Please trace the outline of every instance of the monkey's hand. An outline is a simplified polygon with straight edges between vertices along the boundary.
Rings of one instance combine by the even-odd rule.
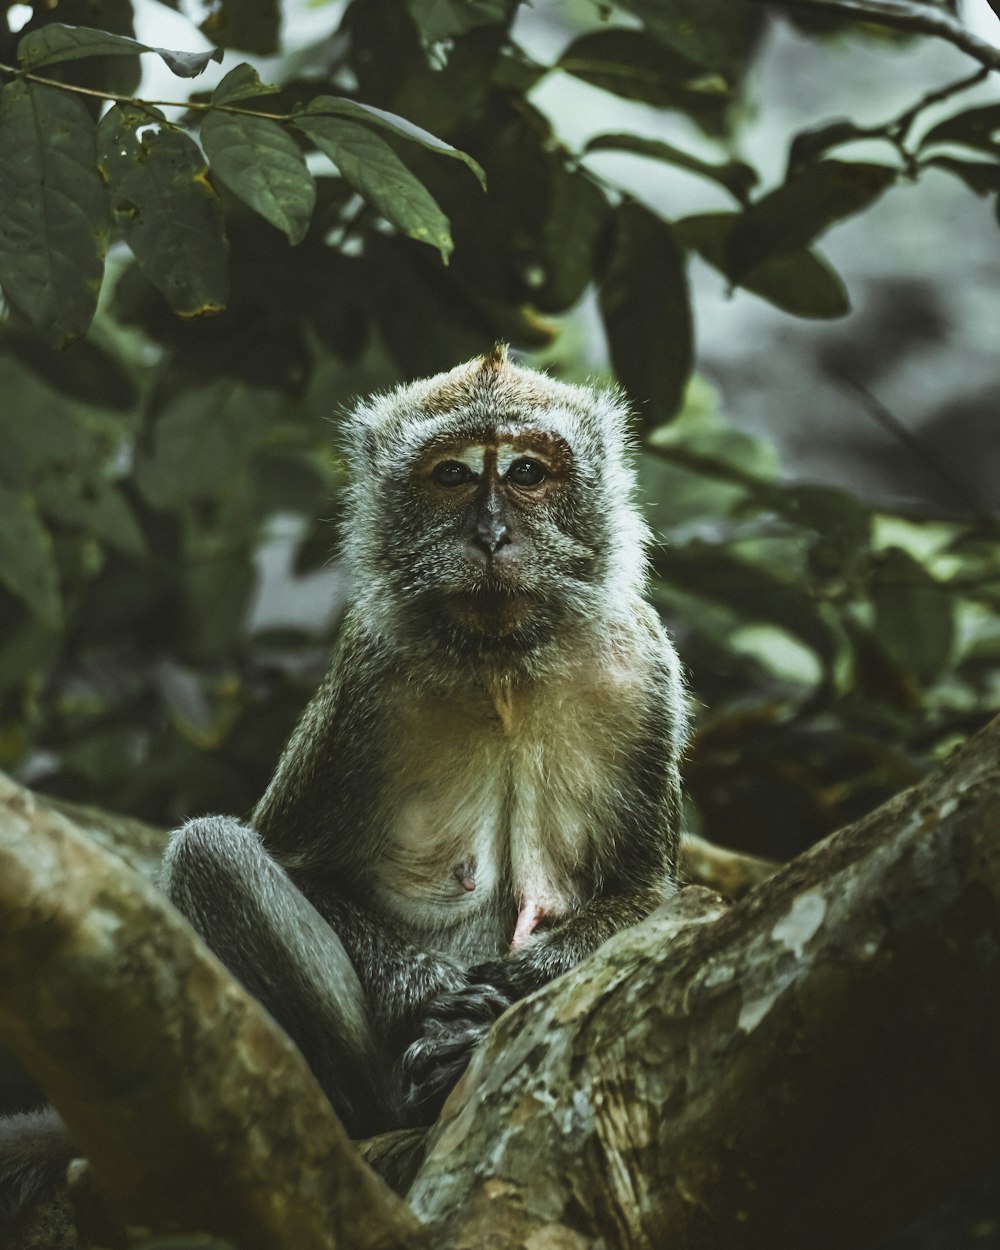
[[[502,958],[474,966],[468,973],[470,988],[490,988],[506,998],[510,1004],[526,996],[551,978],[551,974],[536,966],[542,947],[536,938],[531,948],[522,950]]]
[[[474,1051],[495,1021],[514,999],[490,984],[475,983],[458,990],[440,994],[426,1004],[416,1037],[404,1053],[401,1064],[407,1119],[414,1124],[430,1123],[436,1118],[448,1094],[467,1066]]]

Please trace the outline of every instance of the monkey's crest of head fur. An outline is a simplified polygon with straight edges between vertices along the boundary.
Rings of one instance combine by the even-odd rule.
[[[496,646],[541,664],[549,634],[565,639],[567,629],[599,639],[607,636],[608,626],[633,612],[644,591],[649,531],[635,503],[635,476],[629,461],[629,413],[620,394],[562,382],[512,363],[503,344],[489,353],[448,371],[361,402],[344,425],[343,442],[350,472],[340,549],[353,575],[353,602],[368,631],[401,648],[445,646],[450,654],[476,646],[451,624],[444,625],[433,606],[447,596],[488,591],[482,570],[466,558],[453,511],[433,502],[419,485],[417,468],[428,447],[450,442],[457,446],[494,446],[514,440],[548,439],[568,450],[566,479],[550,501],[517,514],[518,555],[507,564],[515,570],[513,592],[532,604],[530,626]]]

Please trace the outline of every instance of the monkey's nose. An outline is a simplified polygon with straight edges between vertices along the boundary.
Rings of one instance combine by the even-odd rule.
[[[491,519],[480,524],[472,535],[471,545],[488,555],[495,555],[499,549],[511,543],[511,535],[509,529],[505,523],[498,519]]]

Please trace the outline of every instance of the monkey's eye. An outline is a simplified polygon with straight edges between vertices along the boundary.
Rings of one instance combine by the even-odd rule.
[[[460,461],[446,460],[440,462],[434,466],[431,475],[434,481],[438,484],[445,487],[452,487],[464,484],[472,480],[474,476],[470,469]]]
[[[529,459],[522,459],[515,462],[510,468],[506,476],[514,484],[521,487],[534,487],[540,485],[548,475],[545,467],[537,461]]]

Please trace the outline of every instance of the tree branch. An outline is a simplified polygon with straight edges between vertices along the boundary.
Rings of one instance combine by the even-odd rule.
[[[998,1152],[1000,997],[1000,718],[926,782],[802,856],[726,913],[701,891],[685,892],[642,925],[620,934],[577,970],[515,1007],[502,1018],[445,1107],[408,1198],[438,1247],[496,1246],[521,1246],[542,1229],[553,1245],[675,1246],[691,1250],[869,1247],[981,1170]]]
[[[416,1244],[419,1225],[410,1212],[361,1161],[297,1050],[264,1010],[245,994],[174,909],[144,880],[14,783],[0,778],[0,1035],[39,1079],[88,1156],[95,1176],[122,1222],[162,1231],[215,1232],[250,1250],[327,1250],[338,1245],[386,1249]]]
[[[501,1018],[431,1130],[377,1138],[360,1149],[408,1195],[409,1211],[361,1164],[293,1047],[146,883],[11,783],[0,789],[0,1031],[38,1075],[84,1145],[118,1216],[156,1228],[208,1229],[252,1249],[430,1244],[440,1248],[670,1244],[681,1250],[799,1250],[870,1246],[986,1166],[997,1154],[1000,1012],[1000,718],[928,780],[800,857],[730,907],[704,890],[691,889]]]
[[[985,67],[994,70],[1000,69],[1000,49],[970,32],[946,10],[912,0],[781,0],[781,8],[797,7],[841,17],[853,18],[860,22],[883,25],[895,29],[935,37],[950,43]],[[773,3],[773,0],[758,0],[758,2]]]

